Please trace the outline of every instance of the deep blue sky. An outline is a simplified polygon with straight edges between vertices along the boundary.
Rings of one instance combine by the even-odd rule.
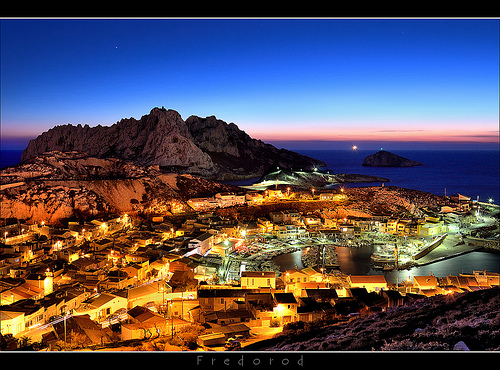
[[[1,128],[3,149],[24,148],[29,140],[56,125],[67,124],[111,125],[123,118],[139,118],[156,106],[174,109],[185,119],[191,115],[206,116],[213,115],[227,122],[233,122],[250,135],[268,142],[307,140],[340,141],[348,143],[411,142],[487,142],[498,147],[499,97],[499,19],[159,19],[17,19],[2,19],[1,24]]]

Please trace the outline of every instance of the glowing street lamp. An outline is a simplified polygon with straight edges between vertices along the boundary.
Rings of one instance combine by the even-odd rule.
[[[171,300],[169,305],[170,307],[171,324],[171,336],[173,340],[174,334],[174,326],[173,319],[174,321],[173,313],[172,300]]]

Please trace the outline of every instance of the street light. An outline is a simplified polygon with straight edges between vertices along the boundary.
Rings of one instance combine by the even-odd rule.
[[[171,324],[171,337],[173,340],[173,332],[174,326],[173,322],[174,318],[173,319],[173,314],[172,299],[170,302],[170,308]]]

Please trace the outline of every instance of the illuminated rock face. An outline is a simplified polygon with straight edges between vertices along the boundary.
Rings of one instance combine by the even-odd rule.
[[[71,153],[51,152],[32,158],[21,164],[2,170],[0,178],[0,218],[12,218],[37,222],[43,221],[52,225],[72,217],[80,218],[97,217],[114,213],[119,214],[136,212],[164,214],[190,208],[185,201],[198,194],[204,195],[235,190],[230,186],[185,174],[166,173],[159,170],[159,166],[144,166],[112,158],[103,159],[85,156],[76,152]]]
[[[71,152],[75,151],[99,158],[117,158],[135,162],[142,165],[159,165],[172,172],[187,173],[208,178],[221,180],[257,177],[262,175],[266,169],[275,164],[285,168],[323,166],[323,162],[297,153],[275,147],[252,138],[233,123],[228,124],[211,116],[204,119],[193,115],[184,121],[178,112],[161,108],[153,108],[149,114],[142,117],[138,120],[134,118],[123,119],[111,126],[65,125],[56,126],[31,141],[21,156],[23,161],[49,151]]]
[[[411,160],[383,150],[369,156],[364,159],[363,166],[382,167],[406,167],[421,166],[424,164],[419,162]]]

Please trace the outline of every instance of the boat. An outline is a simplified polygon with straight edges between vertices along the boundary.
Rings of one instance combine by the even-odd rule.
[[[372,263],[395,263],[397,259],[391,256],[373,256],[371,257]]]

